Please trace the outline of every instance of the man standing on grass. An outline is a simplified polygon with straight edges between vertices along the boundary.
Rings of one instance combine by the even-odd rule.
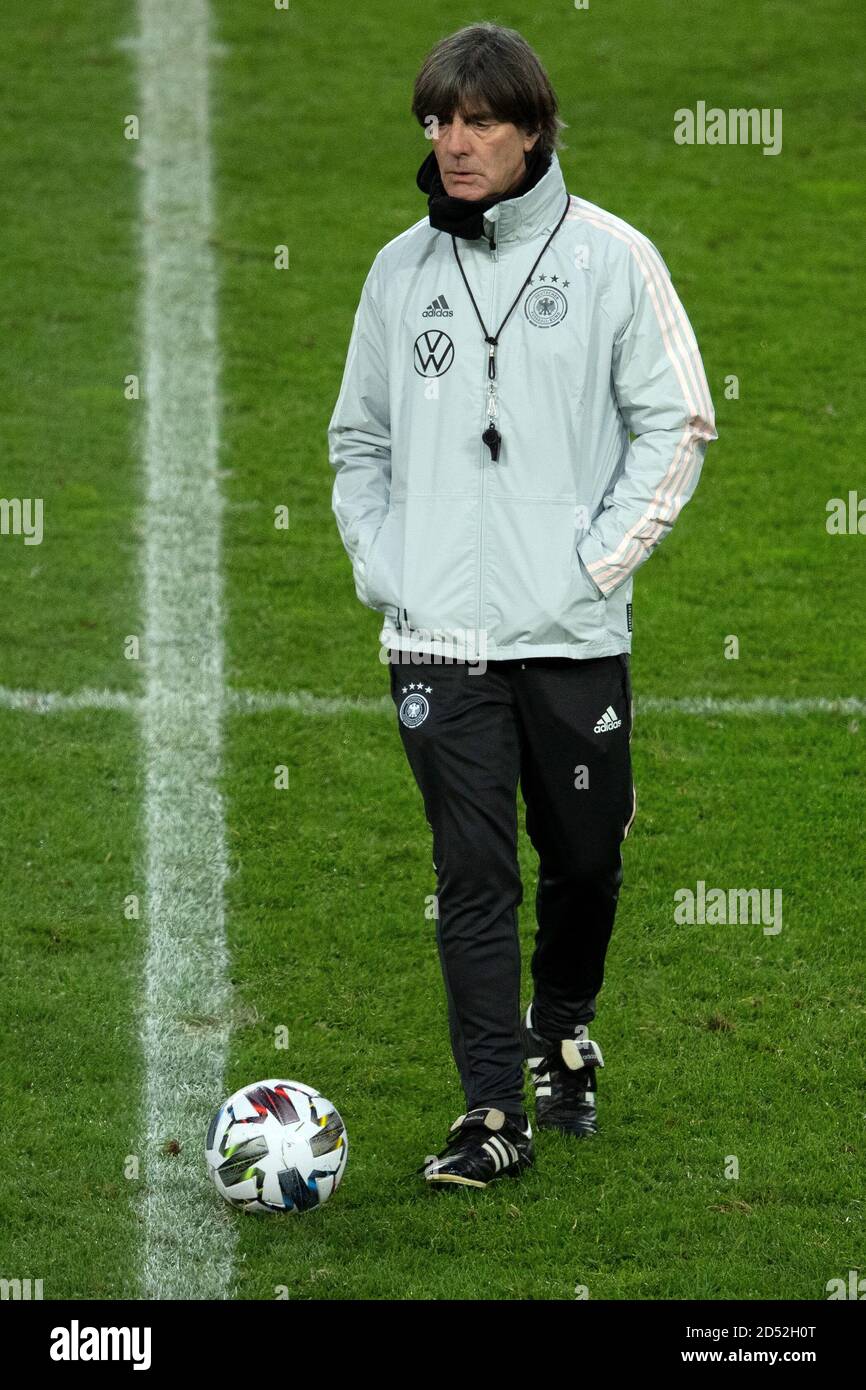
[[[636,812],[630,752],[633,713],[630,674],[633,574],[669,531],[697,485],[707,442],[716,438],[713,407],[695,337],[662,258],[649,240],[621,219],[566,191],[556,151],[560,126],[556,96],[535,53],[516,31],[476,23],[437,43],[424,62],[415,84],[413,113],[434,143],[417,176],[430,213],[381,250],[364,284],[329,434],[334,512],[361,602],[380,611],[400,734],[432,828],[438,916],[436,928],[453,1053],[467,1102],[439,1153],[419,1168],[428,1182],[481,1186],[533,1163],[533,1133],[524,1108],[523,1061],[534,1080],[537,1125],[581,1137],[595,1132],[599,1045],[589,1037],[622,880],[621,846]],[[532,999],[521,1018],[516,796],[520,782],[528,833],[539,858]]]

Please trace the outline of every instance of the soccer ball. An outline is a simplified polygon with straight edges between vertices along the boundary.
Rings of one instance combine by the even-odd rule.
[[[348,1146],[345,1125],[333,1104],[312,1088],[294,1081],[266,1080],[241,1088],[220,1107],[210,1124],[205,1145],[207,1166],[220,1195],[232,1205],[253,1212],[305,1212],[322,1205],[340,1184],[347,1162]]]

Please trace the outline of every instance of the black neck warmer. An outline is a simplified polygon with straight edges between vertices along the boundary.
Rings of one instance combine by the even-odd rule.
[[[419,189],[428,194],[429,220],[432,227],[466,239],[475,239],[484,235],[483,214],[501,201],[522,196],[537,184],[550,167],[551,155],[542,151],[540,139],[525,158],[526,173],[520,185],[511,192],[477,200],[463,199],[449,196],[445,193],[434,150],[430,153],[420,167],[416,179]]]

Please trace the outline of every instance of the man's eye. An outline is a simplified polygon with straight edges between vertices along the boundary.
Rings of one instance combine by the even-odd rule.
[[[476,130],[488,130],[494,125],[494,121],[478,118],[476,119],[471,119],[465,123]],[[439,119],[437,123],[437,129],[439,133],[449,130],[452,123],[451,121]]]

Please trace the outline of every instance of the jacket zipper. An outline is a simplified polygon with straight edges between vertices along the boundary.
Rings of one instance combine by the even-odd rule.
[[[482,442],[480,454],[480,494],[478,540],[478,587],[476,633],[476,641],[480,641],[482,626],[483,599],[484,527],[484,502],[487,446]],[[492,323],[495,303],[495,283],[498,254],[496,248],[495,225],[493,235],[488,239],[493,265],[490,304],[490,314]],[[485,357],[484,380],[486,390],[488,385],[488,372],[487,361]],[[488,412],[490,397],[489,391],[485,399],[485,412]],[[486,414],[488,424],[490,417]]]

